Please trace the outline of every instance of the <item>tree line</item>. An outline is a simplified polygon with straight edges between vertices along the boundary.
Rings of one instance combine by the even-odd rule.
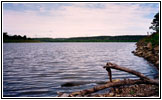
[[[27,39],[26,35],[22,36],[21,35],[17,35],[9,36],[7,32],[4,32],[3,35],[3,39],[6,40],[26,40]]]
[[[37,41],[36,41],[30,38],[26,38],[28,37],[25,35],[24,36],[18,35],[12,35],[14,36],[8,35],[8,33],[7,32],[3,32],[3,42],[39,42]]]
[[[38,40],[42,42],[136,42],[145,37],[147,36],[145,35],[124,35],[122,36],[100,36],[86,37],[80,37],[66,38],[35,38],[33,39]]]

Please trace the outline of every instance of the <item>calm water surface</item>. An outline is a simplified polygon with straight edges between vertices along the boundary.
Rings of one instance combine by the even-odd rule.
[[[92,87],[96,85],[100,82],[104,82],[108,80],[107,71],[102,67],[108,62],[112,62],[117,64],[140,72],[151,78],[156,77],[157,73],[156,69],[144,59],[133,55],[131,52],[136,49],[135,43],[4,43],[3,46],[3,96],[7,96],[34,97],[52,97],[57,96],[57,92],[64,92],[68,93],[70,92],[88,88]],[[113,79],[119,79],[130,78],[134,79],[138,77],[119,71],[113,69],[112,74]],[[76,83],[81,85],[69,87],[62,87],[61,85],[69,82]]]

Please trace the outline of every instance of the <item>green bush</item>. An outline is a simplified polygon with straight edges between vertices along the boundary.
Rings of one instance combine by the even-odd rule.
[[[159,45],[159,33],[155,33],[151,35],[152,36],[147,37],[145,41],[148,43],[149,42],[153,43],[152,44],[152,46],[156,46]]]

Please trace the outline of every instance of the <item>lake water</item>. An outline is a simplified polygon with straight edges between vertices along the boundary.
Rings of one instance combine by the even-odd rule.
[[[13,97],[17,96],[24,97],[53,97],[57,96],[57,92],[63,92],[68,93],[73,91],[77,91],[83,89],[91,88],[99,83],[108,81],[107,71],[102,67],[108,62],[116,63],[121,66],[136,70],[144,74],[149,77],[153,78],[157,76],[157,71],[154,67],[141,57],[134,56],[131,51],[135,50],[136,46],[135,43],[4,43],[3,46],[3,96]],[[119,79],[130,78],[134,79],[138,77],[136,77],[127,73],[115,70],[112,70],[112,74],[113,79]],[[63,84],[68,83],[68,82],[80,84],[76,86],[68,87],[60,86]]]

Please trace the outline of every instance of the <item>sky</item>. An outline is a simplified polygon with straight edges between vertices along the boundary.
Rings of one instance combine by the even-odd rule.
[[[150,32],[149,27],[150,26],[155,14],[159,11],[159,3],[112,3],[108,2],[104,3],[84,3],[86,2],[78,3],[56,3],[3,3],[3,32],[8,32],[9,35],[25,35],[28,37],[43,37],[60,38],[75,37],[98,36],[105,36],[128,35],[147,35],[147,32]]]

